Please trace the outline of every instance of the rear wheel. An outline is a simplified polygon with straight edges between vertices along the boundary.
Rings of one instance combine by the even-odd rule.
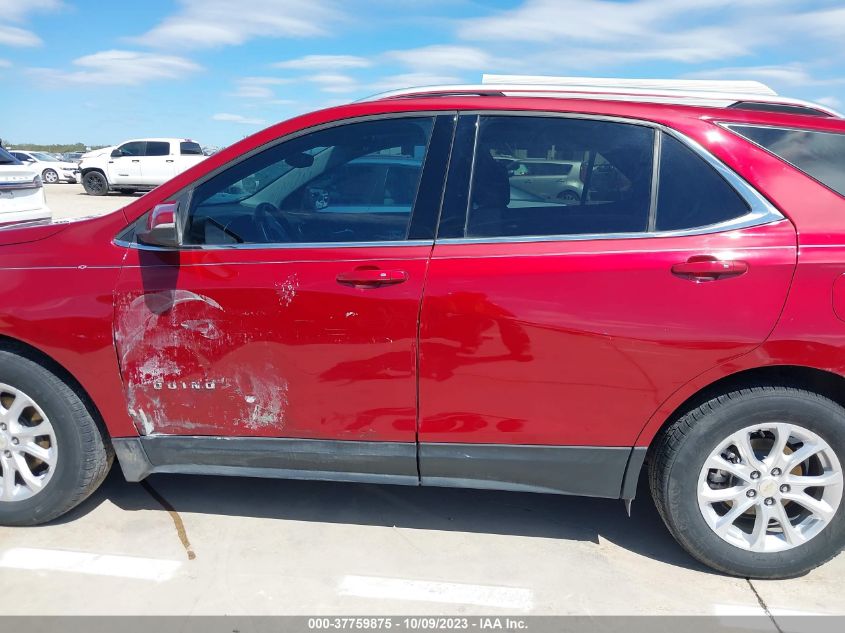
[[[8,351],[0,351],[0,525],[34,525],[52,520],[78,505],[98,487],[108,472],[113,456],[110,444],[78,394],[51,371],[27,358]]]
[[[42,171],[42,177],[44,182],[50,184],[54,184],[58,182],[59,178],[58,173],[54,170],[49,168]]]
[[[109,190],[108,182],[104,174],[98,171],[92,171],[85,174],[82,181],[83,186],[86,192],[90,195],[99,196],[107,194]]]
[[[650,481],[655,503],[670,532],[687,551],[703,563],[728,574],[759,578],[780,578],[801,575],[835,556],[845,544],[845,512],[842,465],[845,461],[845,409],[819,394],[788,387],[767,386],[744,389],[716,397],[681,417],[664,432],[653,449],[650,462]]]

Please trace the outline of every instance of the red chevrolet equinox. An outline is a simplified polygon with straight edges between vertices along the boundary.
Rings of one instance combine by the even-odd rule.
[[[496,489],[631,499],[644,479],[670,532],[693,557],[724,573],[763,578],[797,576],[837,555],[845,542],[845,121],[835,111],[750,88],[741,95],[662,82],[652,89],[486,84],[402,91],[294,118],[241,140],[112,214],[74,222],[13,225],[0,233],[0,525],[29,525],[51,521],[94,492],[116,457],[127,481],[140,481],[151,473],[201,473]]]

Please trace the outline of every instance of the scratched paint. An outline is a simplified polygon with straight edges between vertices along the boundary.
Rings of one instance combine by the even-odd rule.
[[[274,287],[279,298],[279,303],[284,307],[288,307],[292,302],[296,296],[297,291],[299,287],[299,277],[295,273],[287,276],[283,281],[274,283]]]
[[[272,426],[280,429],[284,426],[290,386],[271,356],[264,365],[245,367],[233,359],[242,343],[237,317],[228,315],[220,303],[209,297],[185,290],[171,290],[138,295],[120,294],[115,298],[116,320],[115,341],[126,391],[128,411],[139,433],[145,435],[160,433],[215,433],[224,424],[254,431]],[[280,300],[293,301],[298,283],[294,276],[286,280]]]

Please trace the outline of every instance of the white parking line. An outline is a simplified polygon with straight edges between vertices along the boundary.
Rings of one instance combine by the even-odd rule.
[[[473,605],[530,611],[533,606],[533,592],[526,588],[451,583],[349,575],[341,580],[338,590],[339,595],[396,600],[418,601]]]
[[[171,578],[183,563],[179,561],[71,551],[29,548],[13,548],[0,553],[0,568],[27,570],[71,572],[77,573],[127,578],[162,582]]]

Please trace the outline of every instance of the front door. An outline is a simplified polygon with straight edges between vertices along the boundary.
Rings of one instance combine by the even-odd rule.
[[[631,447],[648,418],[673,391],[701,373],[753,349],[768,336],[782,309],[796,260],[794,227],[744,185],[672,136],[646,125],[554,117],[480,116],[470,195],[461,186],[461,154],[472,152],[456,141],[441,228],[432,256],[421,315],[420,404],[420,467],[423,478],[459,480],[496,479],[506,464],[511,471],[501,476],[528,484],[562,466],[532,461],[544,454],[524,446]],[[551,158],[585,163],[583,190],[589,192],[577,203],[558,200],[529,200],[511,195],[513,188],[499,155]],[[546,487],[595,494],[617,495],[628,452],[589,453],[581,450],[568,453],[581,465]],[[585,478],[584,462],[598,459],[609,484],[604,492],[576,488]],[[621,182],[611,197],[591,180],[611,164]],[[462,117],[456,138],[474,141],[476,117]],[[516,452],[487,449],[480,445],[522,447]],[[524,471],[514,476],[514,460],[524,460]]]
[[[454,117],[411,116],[346,123],[284,141],[245,159],[193,188],[185,219],[183,247],[173,250],[130,248],[115,296],[116,317],[115,338],[130,413],[141,435],[186,435],[271,437],[406,442],[413,446],[416,430],[416,364],[417,320]],[[415,178],[405,182],[406,191],[388,191],[384,177],[359,181],[354,188],[336,180],[355,162],[412,164]],[[366,191],[368,205],[347,198]]]
[[[176,160],[179,156],[171,155],[171,143],[167,141],[147,141],[141,171],[141,177],[138,183],[146,185],[157,186],[166,182],[176,175]],[[178,153],[178,147],[174,150]]]
[[[107,177],[110,184],[118,185],[129,184],[140,184],[142,177],[142,162],[145,151],[146,141],[130,141],[120,146],[113,151],[108,161],[108,170]]]

